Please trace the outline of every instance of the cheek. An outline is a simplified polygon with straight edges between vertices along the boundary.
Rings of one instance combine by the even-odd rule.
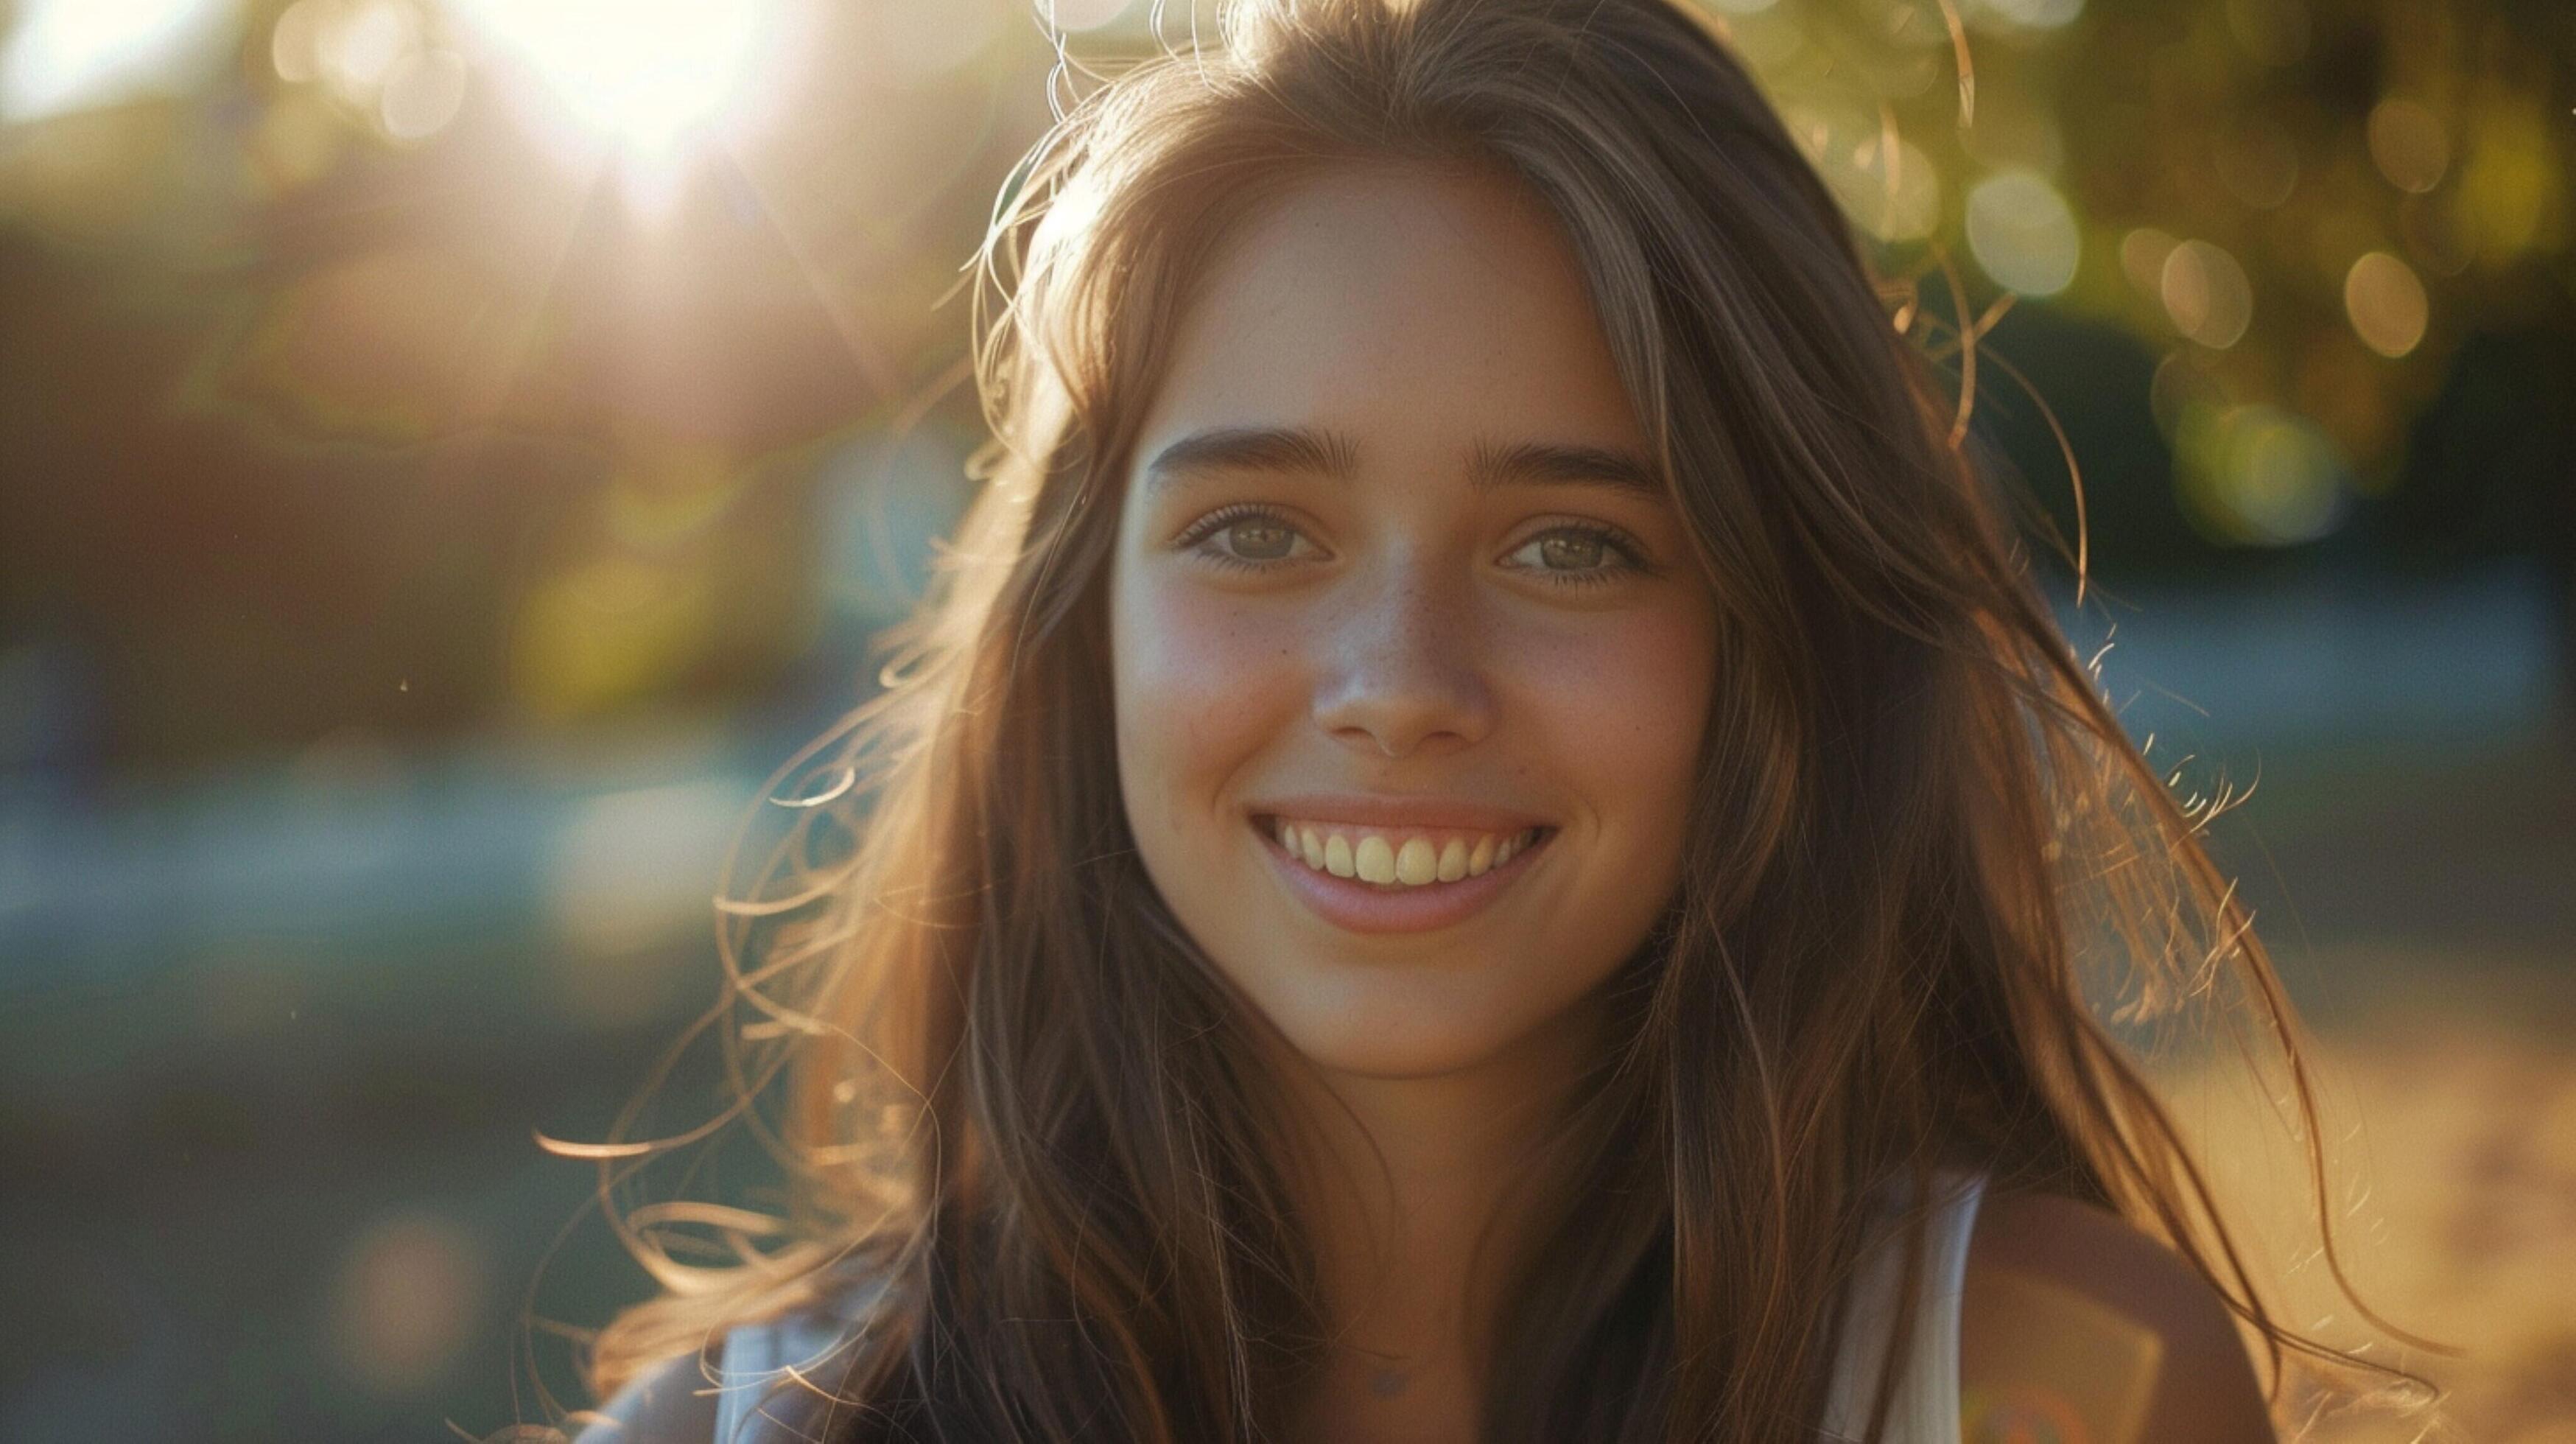
[[[1545,740],[1544,755],[1599,815],[1596,820],[1608,837],[1667,837],[1679,828],[1715,682],[1715,629],[1704,608],[1675,606],[1590,616],[1579,627],[1523,631],[1501,645],[1510,653],[1515,709]]]
[[[1278,616],[1213,593],[1122,569],[1113,593],[1112,650],[1119,752],[1131,813],[1142,807],[1174,818],[1205,814],[1208,803],[1244,762],[1280,736],[1295,713],[1297,690],[1293,630]]]

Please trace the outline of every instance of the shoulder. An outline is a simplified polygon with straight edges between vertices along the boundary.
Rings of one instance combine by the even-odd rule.
[[[714,1365],[694,1352],[669,1359],[642,1372],[592,1414],[572,1444],[709,1444],[715,1438],[719,1414],[718,1396],[709,1375]]]
[[[2216,1444],[2269,1444],[2277,1437],[2235,1317],[2210,1284],[2183,1258],[2106,1209],[2051,1195],[1998,1193],[1985,1199],[1973,1228],[1960,1321],[1962,1408],[1970,1420],[2019,1438],[2014,1421],[2061,1436],[2130,1441],[2188,1439]]]
[[[785,1426],[789,1417],[810,1406],[781,1397],[800,1388],[813,1398],[830,1397],[816,1380],[829,1374],[882,1301],[887,1286],[884,1279],[846,1265],[817,1280],[812,1298],[781,1314],[734,1323],[702,1351],[687,1352],[644,1369],[597,1410],[580,1417],[584,1427],[572,1444],[707,1444],[720,1438],[804,1438]]]

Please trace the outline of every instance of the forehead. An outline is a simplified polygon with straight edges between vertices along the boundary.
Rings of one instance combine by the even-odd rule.
[[[1387,165],[1331,169],[1272,200],[1241,223],[1205,273],[1172,339],[1164,380],[1141,433],[1140,461],[1173,436],[1207,426],[1309,425],[1329,428],[1356,441],[1364,468],[1430,466],[1456,472],[1473,450],[1531,442],[1642,449],[1644,441],[1572,254],[1555,221],[1531,191],[1501,175]]]

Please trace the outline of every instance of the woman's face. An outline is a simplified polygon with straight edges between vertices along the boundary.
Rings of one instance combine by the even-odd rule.
[[[1179,331],[1126,484],[1111,594],[1116,731],[1124,804],[1150,876],[1179,920],[1237,989],[1307,1059],[1331,1069],[1382,1078],[1434,1076],[1474,1066],[1567,1022],[1642,941],[1675,888],[1693,766],[1714,683],[1714,604],[1667,500],[1570,254],[1536,199],[1510,182],[1392,167],[1333,170],[1262,210],[1216,263]]]

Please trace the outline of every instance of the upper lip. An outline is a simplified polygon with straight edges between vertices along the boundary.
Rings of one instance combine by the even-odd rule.
[[[1394,796],[1374,794],[1301,794],[1258,801],[1250,809],[1256,814],[1308,822],[1340,822],[1366,826],[1448,828],[1504,833],[1549,825],[1545,819],[1532,814],[1465,801],[1427,796]]]

